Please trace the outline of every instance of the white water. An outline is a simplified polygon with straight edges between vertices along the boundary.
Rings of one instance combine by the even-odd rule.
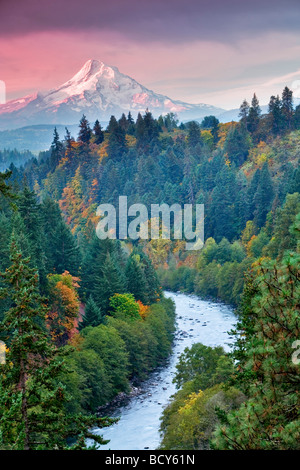
[[[164,294],[175,301],[177,326],[172,354],[166,366],[151,374],[150,378],[143,384],[141,394],[131,398],[128,404],[117,409],[111,416],[121,417],[117,423],[107,428],[93,430],[96,434],[100,434],[106,439],[111,440],[108,444],[99,448],[103,450],[107,449],[116,450],[130,450],[157,449],[160,443],[160,435],[159,431],[160,419],[163,410],[176,390],[175,386],[172,382],[175,373],[178,356],[183,352],[185,348],[199,342],[211,347],[222,346],[227,352],[230,348],[232,338],[228,334],[237,320],[232,311],[227,305],[201,300],[195,296],[178,293],[168,293]]]

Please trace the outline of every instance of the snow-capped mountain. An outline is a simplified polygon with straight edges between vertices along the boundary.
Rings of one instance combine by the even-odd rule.
[[[207,115],[218,115],[222,113],[223,109],[203,104],[188,104],[154,92],[143,86],[130,77],[120,72],[117,67],[109,66],[97,60],[88,60],[79,72],[68,81],[57,88],[46,93],[38,93],[0,105],[0,129],[10,129],[28,125],[45,124],[76,124],[84,113],[90,121],[97,119],[107,122],[112,114],[119,118],[123,112],[127,114],[130,110],[134,117],[140,112],[144,112],[147,108],[156,116],[170,112],[176,113],[180,120],[198,119]]]

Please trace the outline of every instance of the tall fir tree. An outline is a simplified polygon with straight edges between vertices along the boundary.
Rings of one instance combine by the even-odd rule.
[[[90,296],[85,306],[85,309],[84,314],[82,320],[79,325],[79,328],[82,329],[88,326],[96,327],[97,326],[103,322],[103,316],[101,310],[96,304],[92,296]]]
[[[55,126],[53,137],[53,141],[51,145],[50,166],[50,170],[54,170],[64,155],[64,147],[61,141],[60,140],[59,135],[57,131],[57,128]]]
[[[99,120],[97,119],[95,122],[93,129],[94,136],[95,140],[95,142],[97,145],[101,144],[104,140],[104,133],[100,124]]]
[[[78,141],[84,144],[89,144],[92,134],[92,132],[88,121],[85,115],[83,115],[80,121],[79,128]]]
[[[257,131],[259,125],[261,112],[261,109],[259,105],[259,102],[255,93],[254,94],[251,103],[251,107],[250,107],[248,116],[247,121],[248,125],[247,127],[249,131],[253,134]]]

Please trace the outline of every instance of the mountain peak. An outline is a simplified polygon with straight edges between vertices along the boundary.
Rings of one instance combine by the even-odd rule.
[[[217,115],[225,110],[201,104],[197,105],[185,103],[154,92],[142,85],[132,78],[120,72],[117,67],[108,65],[101,61],[94,59],[89,59],[73,77],[58,87],[35,97],[25,98],[1,106],[0,111],[1,116],[0,127],[9,125],[14,127],[18,125],[41,124],[72,124],[78,121],[82,114],[86,115],[89,120],[101,119],[105,121],[110,119],[111,115],[120,115],[129,111],[135,116],[140,112],[144,112],[147,108],[156,116],[170,112],[178,113],[180,119],[190,120],[212,114]]]
[[[73,79],[83,79],[87,77],[95,74],[99,72],[105,65],[104,63],[94,59],[88,59],[90,60],[86,61],[82,68],[74,75]]]

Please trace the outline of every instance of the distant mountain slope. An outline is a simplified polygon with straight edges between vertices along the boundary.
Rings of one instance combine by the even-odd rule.
[[[104,63],[96,60],[88,60],[77,74],[61,86],[44,94],[38,93],[15,100],[10,101],[0,106],[0,129],[15,129],[20,127],[44,124],[75,124],[84,113],[90,121],[97,119],[107,122],[112,114],[119,118],[122,113],[131,112],[135,117],[138,112],[144,112],[147,108],[156,116],[170,112],[176,113],[180,120],[189,120],[203,117],[207,115],[218,115],[225,110],[204,104],[188,104],[151,91],[130,77],[119,72],[118,68],[105,65]]]
[[[28,150],[32,152],[37,153],[44,150],[48,150],[53,140],[54,125],[50,124],[51,125],[44,125],[26,126],[21,128],[2,131],[0,131],[0,151],[4,149],[15,149],[19,151]],[[78,124],[67,126],[72,135],[77,136],[78,132]],[[65,134],[65,125],[57,125],[57,131],[62,139]]]

